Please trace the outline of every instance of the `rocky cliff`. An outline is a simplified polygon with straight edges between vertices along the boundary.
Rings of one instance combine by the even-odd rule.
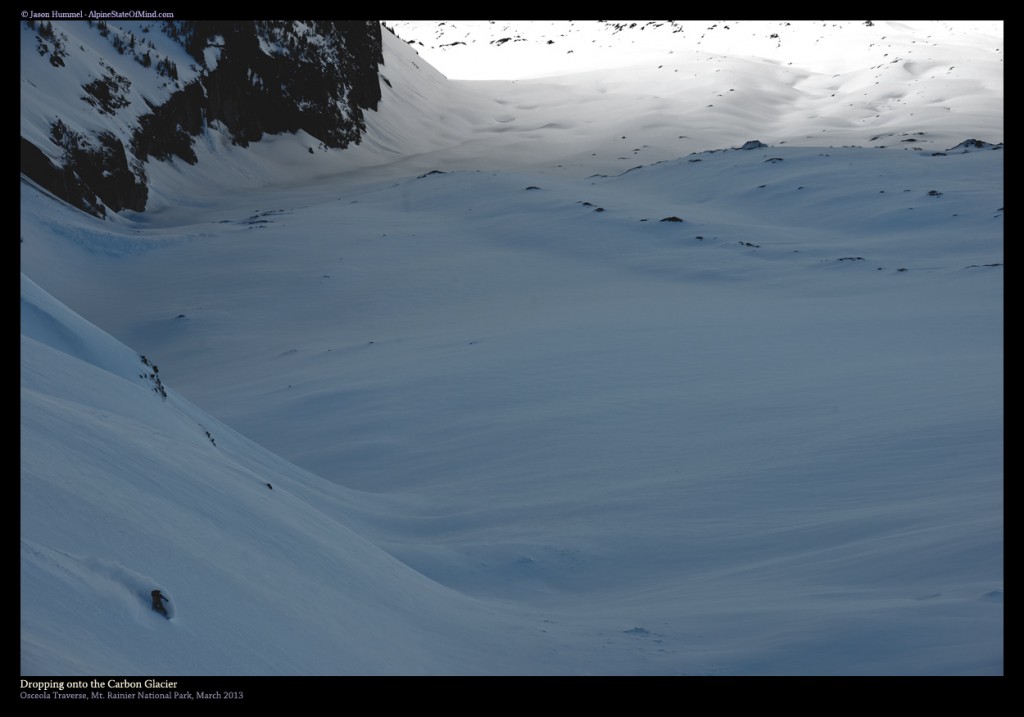
[[[365,129],[363,110],[376,109],[381,97],[378,70],[383,61],[379,23],[372,21],[243,21],[115,22],[111,20],[69,23],[44,20],[25,22],[22,35],[23,105],[31,108],[22,115],[22,172],[26,177],[73,205],[101,217],[108,211],[144,211],[148,192],[146,163],[177,158],[193,165],[199,160],[193,148],[196,138],[213,125],[242,148],[268,135],[304,130],[327,148],[342,148],[359,141]]]

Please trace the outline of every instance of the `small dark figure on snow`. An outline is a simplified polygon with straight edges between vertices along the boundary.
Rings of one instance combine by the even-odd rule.
[[[267,489],[273,490],[272,486],[269,482],[265,485],[269,488]]]
[[[163,601],[170,601],[161,593],[160,589],[151,590],[152,604],[152,609],[168,618],[168,614],[166,608],[163,603]]]

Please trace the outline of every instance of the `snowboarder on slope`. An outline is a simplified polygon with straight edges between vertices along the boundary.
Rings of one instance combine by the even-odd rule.
[[[161,592],[159,589],[155,589],[151,591],[152,603],[152,609],[168,618],[168,614],[166,608],[163,603],[163,601],[169,601]]]

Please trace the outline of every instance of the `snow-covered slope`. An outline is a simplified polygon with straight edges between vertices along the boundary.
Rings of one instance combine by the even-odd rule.
[[[775,21],[601,22],[592,21],[522,22],[460,21],[437,23],[388,21],[388,25],[441,71],[494,98],[496,107],[494,132],[510,133],[522,141],[516,149],[536,164],[543,158],[551,165],[584,160],[591,151],[608,160],[623,155],[658,160],[754,138],[774,144],[821,146],[899,146],[936,152],[969,137],[1003,141],[1002,22],[848,22]],[[565,156],[575,148],[580,156]]]
[[[22,277],[21,572],[22,576],[22,674],[338,674],[476,672],[489,651],[484,642],[490,632],[509,629],[488,607],[433,582],[399,562],[348,527],[367,509],[364,497],[298,469],[242,437],[167,389],[163,398],[146,376],[156,369],[147,361],[90,325]],[[149,592],[157,588],[170,597],[171,623],[149,609]],[[504,669],[520,669],[518,661],[505,664]]]
[[[791,70],[723,52],[719,62],[760,99],[678,129],[693,84],[656,110],[647,71],[630,69],[526,82],[449,82],[395,36],[385,31],[382,98],[359,147],[310,153],[300,132],[238,147],[210,139],[195,165],[149,163],[152,207],[99,220],[57,202],[29,182],[22,186],[22,670],[27,674],[998,674],[1002,669],[1003,170],[1000,63],[984,64],[977,125],[958,113],[927,129],[896,107],[885,116],[893,142],[796,140],[831,124],[778,111],[775,136],[754,131],[773,99],[791,96]],[[156,586],[171,597],[176,614],[169,623],[148,609],[148,591]],[[982,43],[949,41],[942,52],[984,55]],[[706,79],[696,53],[687,73]]]

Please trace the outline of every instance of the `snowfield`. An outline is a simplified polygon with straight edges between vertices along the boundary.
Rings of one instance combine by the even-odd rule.
[[[432,42],[472,63],[531,44],[570,42],[546,27],[432,29],[387,22],[382,103],[361,146],[327,151],[303,133],[266,139],[242,150],[212,127],[197,145],[197,166],[150,161],[148,211],[95,219],[21,183],[21,673],[25,675],[989,675],[1003,673],[1003,278],[1002,25],[947,29],[940,23],[793,23],[768,42],[768,27],[730,24],[762,44],[730,43],[669,45],[671,26],[642,30],[662,39],[616,65],[524,63],[517,78],[448,80],[425,59]],[[642,40],[637,28],[589,28],[572,42]],[[23,89],[23,126],[46,116],[43,93]],[[172,600],[169,622],[149,609],[154,587]]]

